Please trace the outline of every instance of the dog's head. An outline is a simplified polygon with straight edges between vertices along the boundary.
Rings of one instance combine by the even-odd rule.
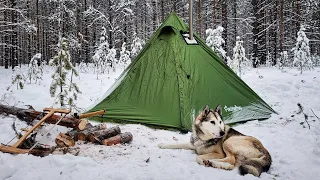
[[[214,138],[222,138],[225,133],[225,125],[222,119],[222,112],[221,107],[219,104],[214,111],[212,108],[211,110],[207,104],[206,106],[196,119],[195,123],[196,127],[200,129],[203,134],[202,137],[203,140],[206,140]]]

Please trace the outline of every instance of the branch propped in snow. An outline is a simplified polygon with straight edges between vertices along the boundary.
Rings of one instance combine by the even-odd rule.
[[[301,112],[304,116],[305,121],[308,125],[309,130],[310,129],[310,125],[308,121],[308,117],[310,117],[308,115],[304,113],[302,105],[300,103],[296,104],[298,105],[299,111],[298,110],[297,114],[301,114]]]

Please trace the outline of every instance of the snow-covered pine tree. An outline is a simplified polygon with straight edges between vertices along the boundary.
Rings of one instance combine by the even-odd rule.
[[[109,52],[109,44],[107,40],[106,32],[106,28],[104,27],[102,27],[102,30],[99,44],[97,48],[96,49],[95,53],[92,58],[95,66],[95,72],[97,75],[97,80],[100,73],[104,73],[106,68],[107,68],[107,56]]]
[[[228,63],[231,60],[230,57],[227,56],[227,52],[223,49],[223,45],[225,44],[225,40],[223,39],[222,34],[224,30],[225,29],[221,26],[219,26],[215,29],[212,29],[210,28],[206,30],[206,36],[207,34],[206,43],[215,53],[217,53],[219,57],[223,59],[224,61]]]
[[[38,63],[38,62],[41,58],[41,53],[38,53],[34,55],[30,61],[28,67],[27,76],[29,80],[29,83],[32,83],[33,80],[36,84],[38,80],[42,80],[43,72],[43,63]],[[40,64],[40,66],[37,65]]]
[[[145,42],[136,35],[136,33],[134,33],[133,38],[134,36],[131,46],[131,60],[135,60],[133,59],[139,54],[142,49]]]
[[[293,64],[299,66],[300,70],[301,75],[303,71],[303,69],[308,70],[314,69],[313,68],[313,64],[311,59],[309,43],[309,40],[306,35],[304,31],[306,30],[304,26],[302,25],[300,28],[299,32],[297,34],[297,40],[295,48],[293,48],[294,54],[294,59]]]
[[[130,62],[130,52],[126,50],[126,45],[125,41],[122,45],[121,52],[120,50],[119,66],[123,68],[124,70],[127,67]]]
[[[229,67],[239,76],[241,77],[241,76],[244,72],[245,68],[250,67],[250,63],[248,59],[245,56],[245,50],[243,47],[243,41],[241,41],[239,36],[237,36],[236,46],[235,46],[233,50],[234,52],[233,56],[233,60],[229,63]]]
[[[78,76],[78,74],[71,62],[71,58],[69,53],[67,40],[64,38],[59,37],[59,41],[58,46],[58,51],[57,55],[53,57],[54,58],[50,60],[50,66],[52,66],[55,70],[51,77],[52,77],[52,82],[50,86],[50,93],[51,97],[55,97],[57,90],[57,88],[59,88],[59,92],[57,96],[59,100],[54,103],[60,103],[61,107],[67,106],[68,104],[70,108],[75,107],[75,102],[73,102],[77,100],[77,93],[81,93],[77,85],[75,85],[77,84],[72,82],[72,77],[73,75]],[[67,75],[70,71],[71,75],[71,79],[67,79]]]

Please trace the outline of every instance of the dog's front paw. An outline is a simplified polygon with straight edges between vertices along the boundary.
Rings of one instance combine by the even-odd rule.
[[[165,147],[165,144],[161,143],[157,145],[159,146],[158,147],[162,149],[166,148]]]
[[[203,164],[207,167],[211,167],[212,165],[212,163],[208,160],[203,160]]]
[[[204,165],[204,160],[198,156],[196,158],[196,162],[201,165]]]

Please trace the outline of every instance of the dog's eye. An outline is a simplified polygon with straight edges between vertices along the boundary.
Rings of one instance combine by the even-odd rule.
[[[215,122],[213,121],[209,121],[213,124],[215,124]]]
[[[220,121],[220,125],[222,122],[223,121]]]

